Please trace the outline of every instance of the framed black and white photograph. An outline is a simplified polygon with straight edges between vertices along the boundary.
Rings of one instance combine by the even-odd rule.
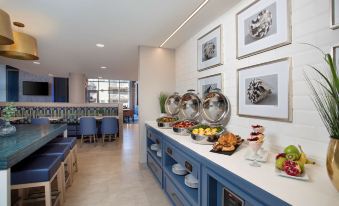
[[[291,121],[290,90],[290,72],[291,58],[286,58],[238,69],[238,116],[245,116],[265,118],[287,121]]]
[[[197,44],[197,59],[198,71],[201,71],[210,68],[218,66],[223,64],[223,60],[222,41],[222,27],[220,24],[219,26],[215,28],[203,36],[198,39]]]
[[[198,95],[202,98],[203,98],[211,91],[217,89],[223,90],[223,78],[221,73],[217,74],[201,78],[198,79]]]
[[[337,68],[339,67],[339,45],[337,45],[338,46],[334,46],[332,49],[332,51],[333,61],[334,61]]]
[[[330,0],[331,4],[331,28],[334,29],[338,29],[339,27],[339,0]]]
[[[237,58],[240,59],[286,45],[291,43],[291,17],[290,0],[267,0],[263,1],[256,1],[238,13],[237,14]]]

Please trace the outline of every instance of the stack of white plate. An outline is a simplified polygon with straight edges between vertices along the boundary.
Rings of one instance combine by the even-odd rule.
[[[163,157],[162,156],[161,148],[159,148],[157,152],[157,156],[159,157]]]
[[[152,151],[158,151],[159,149],[159,145],[157,144],[152,144],[150,148],[151,148]]]
[[[198,188],[199,183],[197,179],[191,174],[189,174],[185,176],[185,185],[191,188]]]
[[[177,175],[186,175],[188,173],[185,168],[186,167],[184,167],[179,164],[174,164],[172,167],[172,172]]]

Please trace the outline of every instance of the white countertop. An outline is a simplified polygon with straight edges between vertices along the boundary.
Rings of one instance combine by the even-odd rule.
[[[209,152],[213,146],[209,145],[201,145],[193,143],[190,136],[181,136],[176,134],[170,129],[164,129],[158,128],[155,121],[147,121],[146,123],[160,132],[191,150],[217,164],[240,177],[248,181],[266,191],[294,206],[330,206],[339,205],[339,194],[330,181],[326,170],[326,166],[314,165],[306,165],[305,169],[310,179],[309,181],[302,181],[279,176],[275,172],[275,156],[276,152],[270,152],[268,162],[264,163],[261,163],[261,167],[256,168],[249,165],[250,161],[245,160],[244,156],[246,155],[247,149],[245,144],[241,145],[234,154],[230,156]]]

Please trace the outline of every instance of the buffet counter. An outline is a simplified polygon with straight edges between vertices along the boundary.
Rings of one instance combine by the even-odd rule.
[[[239,188],[239,194],[243,195],[244,199],[249,200],[245,205],[272,205],[275,201],[274,205],[283,205],[318,206],[335,205],[339,203],[339,194],[332,185],[327,175],[326,168],[324,165],[306,165],[305,170],[310,179],[309,181],[304,181],[278,176],[275,171],[275,151],[271,151],[267,163],[261,163],[261,167],[253,167],[249,165],[249,161],[245,160],[245,154],[249,151],[246,147],[246,143],[242,144],[233,155],[229,156],[210,152],[212,145],[201,145],[192,143],[190,136],[181,136],[176,134],[170,129],[159,129],[156,122],[150,121],[145,123],[147,130],[154,130],[171,145],[180,149],[200,165],[200,171],[198,171],[201,187],[198,193],[197,205],[213,205],[213,201],[208,199],[212,197],[208,190],[213,189],[211,185],[219,181],[230,182],[230,186],[235,194]],[[165,168],[167,159],[165,158],[159,161],[159,167]],[[167,143],[162,145],[163,157],[167,154],[166,147]],[[251,198],[259,203],[251,203]],[[212,182],[207,182],[210,178]],[[267,194],[267,200],[264,199]],[[164,189],[167,186],[163,185]],[[215,191],[218,191],[216,186]]]

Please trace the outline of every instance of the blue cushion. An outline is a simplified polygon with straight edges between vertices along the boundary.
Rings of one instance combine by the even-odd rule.
[[[49,142],[49,144],[58,144],[65,145],[63,144],[70,145],[71,147],[72,150],[75,145],[77,140],[76,141],[76,137],[70,137],[66,138],[60,137],[61,138],[56,138]]]
[[[11,170],[11,184],[13,185],[30,183],[41,182],[45,182],[50,180],[59,168],[62,161],[61,156],[30,156],[12,167]]]
[[[62,161],[64,161],[69,153],[71,148],[70,145],[52,144],[48,144],[44,146],[36,152],[35,151],[34,155],[55,155],[60,156],[62,157]]]

